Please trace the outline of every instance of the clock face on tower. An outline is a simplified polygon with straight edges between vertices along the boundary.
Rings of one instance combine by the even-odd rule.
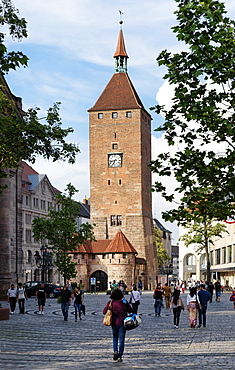
[[[108,157],[108,167],[122,167],[122,154],[120,153],[112,153],[114,154],[109,154]]]

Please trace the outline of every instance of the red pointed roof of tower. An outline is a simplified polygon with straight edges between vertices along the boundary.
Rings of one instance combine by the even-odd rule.
[[[88,112],[96,111],[109,110],[135,109],[145,108],[144,107],[130,79],[127,73],[115,73],[107,85],[102,93],[93,107],[88,110]]]
[[[115,58],[115,57],[119,56],[123,56],[128,58],[127,52],[126,52],[124,39],[122,30],[120,30],[118,39],[116,51],[113,57]]]
[[[105,253],[133,253],[137,254],[137,252],[135,249],[126,237],[122,232],[123,231],[119,231],[106,248]]]

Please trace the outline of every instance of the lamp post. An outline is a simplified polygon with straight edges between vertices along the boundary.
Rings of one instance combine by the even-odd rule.
[[[40,249],[42,256],[42,273],[41,278],[42,282],[45,282],[45,256],[47,252],[47,250],[46,246],[42,245],[41,249]]]

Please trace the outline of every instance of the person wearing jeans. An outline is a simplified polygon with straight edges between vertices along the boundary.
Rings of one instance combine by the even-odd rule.
[[[61,309],[64,317],[64,321],[68,321],[68,314],[71,298],[71,291],[69,290],[69,286],[70,285],[66,284],[65,288],[61,293],[62,298],[61,303]]]
[[[161,316],[161,311],[163,300],[164,293],[162,291],[159,287],[157,287],[154,292],[153,297],[155,300],[155,306],[154,304],[155,310],[155,316]]]
[[[173,309],[174,321],[174,327],[177,328],[179,327],[179,321],[182,308],[184,311],[184,306],[181,298],[180,297],[180,292],[179,290],[175,290],[172,296],[172,297],[170,305],[170,309]]]
[[[130,313],[134,311],[127,301],[123,299],[123,292],[119,289],[114,289],[112,292],[110,297],[111,299],[106,305],[103,311],[105,315],[109,308],[112,312],[112,323],[113,345],[113,352],[114,350],[113,359],[115,361],[122,362],[122,358],[124,350],[126,330],[124,324],[124,318],[126,317],[126,313]]]
[[[210,299],[210,294],[205,288],[205,284],[201,284],[200,287],[200,289],[198,293],[198,296],[201,307],[198,309],[199,313],[199,323],[198,327],[200,328],[202,325],[203,323],[203,327],[206,327],[206,318],[207,304]]]
[[[73,292],[72,296],[74,299],[75,316],[75,322],[77,322],[77,315],[79,312],[79,319],[82,320],[81,315],[81,309],[83,302],[83,297],[82,292],[81,292],[79,287],[76,287],[74,293]]]

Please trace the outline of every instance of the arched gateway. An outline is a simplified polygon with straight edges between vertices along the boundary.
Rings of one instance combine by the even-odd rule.
[[[96,291],[104,291],[108,289],[108,275],[104,272],[100,270],[96,270],[90,277],[92,278],[96,278],[96,284],[95,286],[90,286],[90,289],[91,291],[95,289],[94,288],[96,285]],[[90,280],[90,285],[91,283],[91,278]]]

